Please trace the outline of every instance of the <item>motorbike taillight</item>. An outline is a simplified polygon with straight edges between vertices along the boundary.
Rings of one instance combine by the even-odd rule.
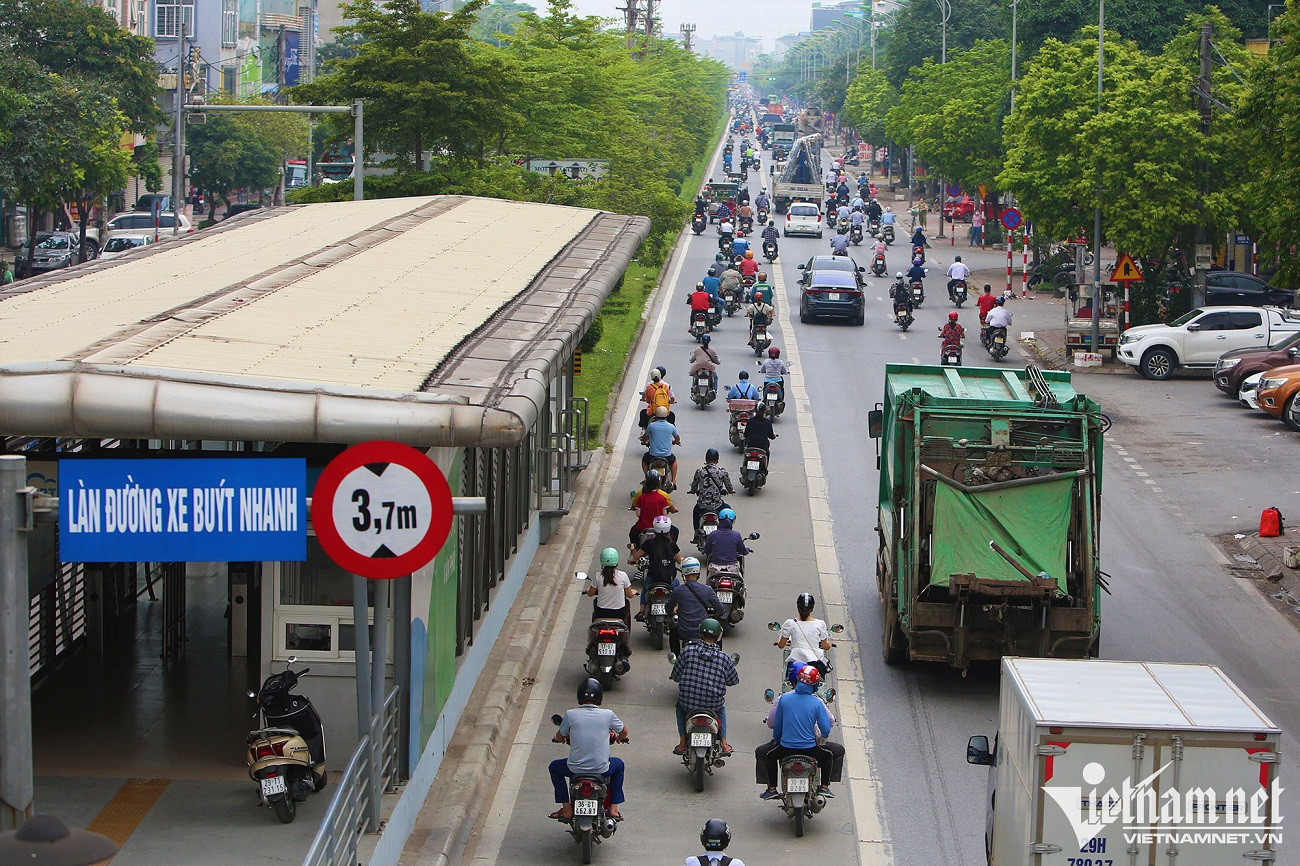
[[[713,717],[708,715],[702,714],[691,717],[689,725],[693,727],[707,728],[711,728],[714,723]]]
[[[257,760],[261,760],[269,758],[275,755],[276,753],[275,749],[269,744],[256,745],[254,752],[255,758]]]
[[[617,636],[617,630],[612,628],[600,628],[598,631],[598,637],[605,638],[607,637],[612,638]]]
[[[591,798],[595,796],[595,784],[590,780],[583,779],[579,785],[579,795],[583,798]]]
[[[731,589],[733,585],[733,581],[728,578],[723,578],[719,580],[718,585],[720,589],[727,590]]]
[[[795,774],[802,774],[805,768],[803,762],[794,762],[790,768],[791,772]]]

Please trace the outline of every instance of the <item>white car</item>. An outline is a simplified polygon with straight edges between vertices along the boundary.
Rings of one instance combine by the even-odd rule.
[[[819,206],[815,203],[799,202],[793,202],[787,211],[783,235],[787,237],[798,235],[813,236],[817,238],[823,238],[823,230],[822,217]]]
[[[100,256],[104,259],[110,259],[118,257],[134,249],[141,248],[155,243],[154,234],[121,234],[110,236]]]
[[[106,223],[107,238],[123,235],[155,234],[154,215],[146,212],[132,212],[119,214]],[[160,236],[164,233],[170,235],[174,226],[176,217],[170,212],[159,214],[157,232]],[[192,233],[194,229],[189,219],[182,214],[179,217],[181,233],[185,234]]]
[[[1239,387],[1239,399],[1242,405],[1253,410],[1259,410],[1258,395],[1258,388],[1264,374],[1260,372],[1251,375],[1243,379]]]
[[[1221,355],[1231,350],[1270,346],[1289,335],[1300,331],[1300,316],[1293,311],[1249,306],[1216,306],[1194,309],[1168,324],[1141,325],[1130,329],[1119,338],[1117,358],[1144,377],[1157,380],[1168,379],[1178,368],[1213,369]]]

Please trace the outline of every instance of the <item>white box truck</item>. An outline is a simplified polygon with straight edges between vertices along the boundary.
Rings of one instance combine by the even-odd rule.
[[[1012,657],[1002,659],[999,726],[993,746],[984,735],[969,739],[967,762],[990,765],[985,840],[989,864],[1000,866],[1209,866],[1274,862],[1281,842],[1281,786],[1277,778],[1280,730],[1217,668],[1210,665]]]

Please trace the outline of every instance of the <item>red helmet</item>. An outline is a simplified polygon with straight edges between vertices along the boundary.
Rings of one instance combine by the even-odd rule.
[[[768,350],[769,357],[775,359],[780,357],[780,352],[779,348],[775,347],[770,347]]]
[[[798,671],[797,678],[798,682],[807,684],[815,688],[821,683],[822,677],[820,671],[814,665],[807,665]]]
[[[949,320],[954,322],[958,320],[959,316],[956,311],[951,311],[949,314]]]

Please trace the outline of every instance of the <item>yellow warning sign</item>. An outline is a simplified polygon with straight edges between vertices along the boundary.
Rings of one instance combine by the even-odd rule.
[[[1110,282],[1117,283],[1125,283],[1138,282],[1143,280],[1142,272],[1131,255],[1125,253],[1120,256],[1110,276]]]
[[[988,192],[987,185],[980,182],[977,186],[977,190],[981,201],[986,201],[988,197]]]

